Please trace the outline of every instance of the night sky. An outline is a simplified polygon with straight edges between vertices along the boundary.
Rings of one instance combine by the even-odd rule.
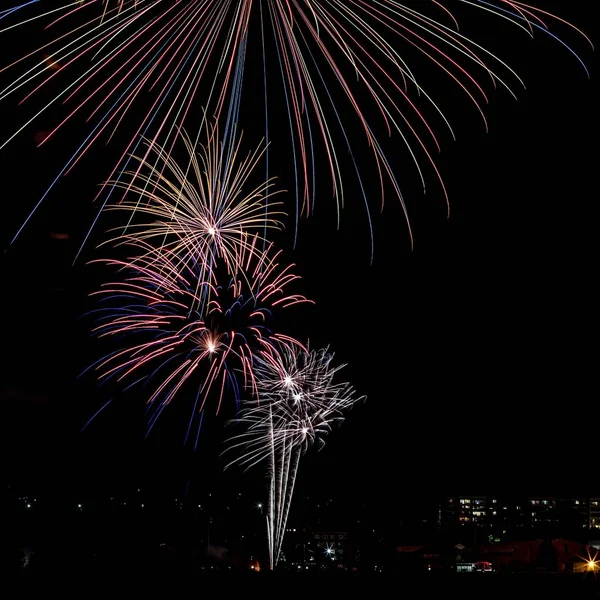
[[[597,494],[597,341],[596,114],[595,55],[575,33],[564,33],[590,69],[591,80],[564,47],[540,35],[534,43],[518,35],[506,42],[489,18],[485,29],[466,23],[482,42],[494,47],[528,84],[515,102],[505,91],[489,87],[488,134],[469,103],[441,78],[431,78],[428,89],[445,104],[458,137],[455,142],[440,128],[442,153],[436,158],[450,197],[451,217],[433,173],[427,171],[428,189],[424,196],[412,165],[399,152],[397,173],[408,204],[414,235],[412,250],[401,211],[390,195],[382,214],[373,214],[375,254],[371,265],[368,229],[361,203],[349,201],[338,232],[328,186],[324,182],[315,217],[301,222],[296,247],[292,249],[293,223],[280,241],[302,277],[301,291],[317,304],[297,312],[280,326],[319,347],[329,345],[358,393],[368,396],[329,437],[324,450],[308,454],[301,464],[299,485],[307,491],[390,499],[390,508],[399,496],[455,493]],[[53,123],[59,111],[0,152],[3,244],[2,271],[3,357],[0,374],[2,454],[8,480],[26,489],[108,489],[133,480],[178,493],[191,480],[194,485],[264,485],[263,473],[221,475],[222,423],[213,419],[203,431],[197,453],[182,447],[189,405],[171,407],[148,439],[144,439],[143,397],[138,391],[97,390],[93,376],[79,374],[100,355],[96,340],[90,337],[89,294],[98,286],[100,275],[84,263],[96,257],[93,238],[74,265],[74,257],[97,211],[91,200],[113,159],[110,146],[101,146],[52,192],[12,247],[9,241],[57,171],[62,150],[70,146],[68,134],[37,150],[35,135]],[[563,2],[543,3],[588,32],[593,8]],[[0,102],[2,136],[19,114],[11,98]],[[80,429],[112,392],[120,397],[87,430]],[[281,168],[281,188],[292,188],[291,175]],[[366,184],[377,199],[377,185],[367,178]],[[254,141],[251,128],[243,134]]]

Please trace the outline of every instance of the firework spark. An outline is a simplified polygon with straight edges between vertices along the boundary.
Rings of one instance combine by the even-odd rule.
[[[345,199],[343,170],[354,168],[368,216],[371,210],[356,157],[358,130],[372,153],[373,165],[381,183],[381,202],[389,184],[409,217],[383,140],[394,132],[407,148],[425,185],[426,177],[420,164],[428,164],[443,187],[432,153],[441,147],[435,131],[439,124],[451,131],[450,122],[419,76],[423,60],[460,91],[485,120],[483,106],[487,100],[484,80],[511,90],[521,80],[504,61],[458,31],[458,11],[476,11],[484,26],[487,15],[510,24],[525,34],[548,33],[581,61],[577,55],[549,30],[551,25],[575,28],[540,8],[512,0],[435,0],[418,2],[418,10],[411,2],[346,0],[265,0],[191,0],[176,2],[161,0],[84,0],[49,6],[43,2],[27,2],[0,13],[3,34],[42,22],[51,40],[8,64],[2,71],[19,71],[0,91],[0,100],[15,96],[31,114],[0,144],[4,146],[53,107],[62,104],[63,117],[40,143],[49,143],[68,122],[76,122],[83,132],[80,143],[55,180],[68,173],[99,139],[110,140],[118,130],[127,129],[125,145],[109,179],[127,169],[131,155],[140,157],[139,164],[143,166],[157,147],[169,155],[180,130],[200,101],[209,115],[226,121],[226,132],[242,117],[247,91],[258,91],[263,109],[251,111],[253,121],[264,121],[266,140],[270,140],[269,116],[275,107],[284,106],[289,133],[276,141],[278,154],[289,145],[296,184],[296,218],[312,214],[320,166],[329,173],[338,216]],[[140,150],[142,137],[151,141],[145,152]]]
[[[262,462],[267,462],[269,466],[269,504],[267,513],[267,530],[271,570],[275,567],[279,559],[300,458],[313,445],[320,447],[325,443],[324,439],[335,424],[343,420],[345,412],[365,397],[357,397],[350,383],[338,381],[338,373],[345,365],[333,366],[334,355],[326,348],[318,351],[287,345],[280,352],[266,355],[258,360],[255,366],[256,392],[251,399],[245,401],[238,417],[232,422],[243,425],[246,431],[230,438],[227,450],[240,453],[226,467],[236,464],[248,468]]]

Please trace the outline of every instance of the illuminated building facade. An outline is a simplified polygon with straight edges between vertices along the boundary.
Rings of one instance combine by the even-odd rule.
[[[347,532],[314,532],[313,537],[315,545],[329,558],[337,562],[343,562],[347,543]]]
[[[589,499],[589,509],[588,513],[589,525],[590,530],[600,530],[600,497],[594,497]]]
[[[542,524],[558,523],[558,513],[557,509],[558,505],[558,500],[553,497],[532,497],[527,500],[528,511],[530,511],[531,519],[531,524],[535,527]]]
[[[579,529],[600,530],[600,497],[570,497],[540,496],[521,498],[504,498],[497,496],[452,496],[444,499],[439,508],[439,529],[443,531],[478,528],[490,530],[490,534],[517,529],[535,529],[569,527],[573,530]]]

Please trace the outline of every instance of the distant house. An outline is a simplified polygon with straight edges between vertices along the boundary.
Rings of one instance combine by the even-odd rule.
[[[478,548],[479,556],[491,562],[495,570],[527,570],[540,569],[557,572],[571,572],[586,569],[588,564],[596,557],[600,558],[596,549],[586,544],[568,540],[556,539],[551,541],[533,540],[528,540],[482,546]]]
[[[518,541],[479,546],[478,551],[480,556],[491,563],[496,571],[515,570],[520,570],[533,565],[538,555],[540,542],[538,540],[530,541],[527,540],[523,541]]]
[[[323,555],[329,560],[340,563],[344,562],[345,558],[348,553],[348,534],[344,531],[313,531],[313,540],[316,547],[320,552]]]
[[[486,545],[466,546],[458,543],[455,547],[420,544],[396,546],[396,566],[399,570],[412,571],[430,571],[438,569],[454,569],[459,572],[496,571],[541,571],[557,573],[564,573],[589,571],[600,572],[600,550],[584,543],[560,539],[552,540],[526,540]]]
[[[400,545],[396,547],[396,567],[401,570],[423,570],[430,571],[450,567],[456,563],[457,552],[455,548],[451,548],[437,545]]]
[[[396,547],[396,567],[404,571],[409,571],[422,570],[426,568],[425,563],[425,554],[428,553],[427,545],[421,544],[419,545],[400,545]]]

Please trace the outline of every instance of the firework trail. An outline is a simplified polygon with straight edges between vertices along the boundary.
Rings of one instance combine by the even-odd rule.
[[[286,291],[299,277],[292,272],[293,265],[280,266],[281,254],[270,245],[263,251],[258,249],[259,236],[255,236],[253,241],[241,246],[234,273],[230,272],[225,262],[217,260],[206,281],[198,278],[208,274],[202,265],[184,263],[176,253],[164,248],[159,251],[139,239],[120,240],[134,254],[130,258],[93,261],[118,270],[120,277],[116,282],[104,284],[94,295],[100,297],[99,308],[93,313],[99,318],[92,333],[101,338],[109,336],[125,340],[123,346],[93,365],[102,380],[115,379],[119,382],[143,380],[144,387],[148,388],[149,432],[164,409],[177,396],[187,395],[195,398],[192,414],[186,437],[187,441],[196,419],[200,420],[210,395],[217,401],[216,412],[220,410],[226,391],[239,398],[241,388],[252,389],[256,387],[254,364],[276,351],[274,344],[293,347],[302,345],[293,338],[273,330],[275,317],[295,305],[310,302],[304,296]]]
[[[327,348],[316,351],[286,344],[278,353],[267,354],[256,362],[255,368],[256,392],[250,399],[243,402],[239,416],[232,422],[242,425],[246,431],[230,438],[226,452],[234,451],[239,454],[225,468],[235,464],[248,468],[263,462],[268,463],[269,489],[269,502],[267,518],[267,535],[271,570],[277,565],[280,555],[300,458],[313,445],[320,447],[325,443],[324,439],[335,424],[343,421],[343,413],[365,397],[357,397],[350,383],[337,381],[339,372],[345,365],[333,366],[334,355]]]
[[[288,131],[277,140],[277,152],[288,146],[295,177],[296,233],[299,218],[312,214],[320,169],[328,172],[338,213],[344,205],[344,169],[354,169],[368,218],[371,210],[355,152],[365,144],[370,150],[380,185],[381,207],[386,188],[400,200],[408,218],[397,177],[384,149],[384,139],[393,134],[405,145],[425,185],[425,164],[444,187],[431,153],[440,149],[436,128],[441,125],[452,133],[450,121],[419,79],[420,64],[425,63],[458,89],[484,120],[485,81],[511,89],[522,82],[506,63],[458,30],[460,13],[474,12],[484,25],[487,16],[510,24],[527,35],[543,33],[551,36],[581,62],[577,54],[551,32],[550,25],[577,29],[540,8],[512,0],[430,0],[418,2],[391,0],[180,0],[78,0],[57,5],[41,1],[26,2],[0,13],[0,35],[37,39],[29,28],[43,23],[45,41],[3,67],[9,81],[0,90],[0,99],[16,98],[29,115],[0,143],[2,147],[59,105],[61,116],[41,143],[49,143],[70,122],[82,130],[79,144],[37,204],[41,203],[58,179],[72,170],[93,145],[119,137],[120,155],[108,180],[129,169],[130,155],[138,156],[138,167],[147,163],[156,147],[169,155],[179,131],[201,103],[208,115],[224,122],[226,136],[244,115],[248,92],[258,91],[267,141],[271,138],[271,113],[281,106]],[[101,205],[116,191],[105,187]],[[262,119],[252,110],[253,122]],[[142,138],[150,141],[144,152]]]

